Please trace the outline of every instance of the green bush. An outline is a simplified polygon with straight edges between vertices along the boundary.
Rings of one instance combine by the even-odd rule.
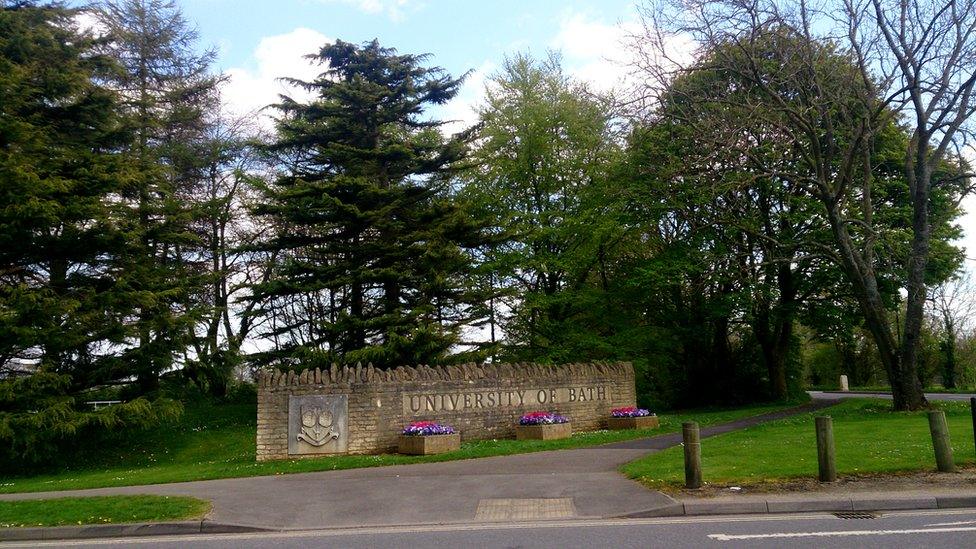
[[[142,397],[96,410],[87,410],[84,403],[79,403],[75,395],[69,394],[70,376],[40,372],[32,375],[0,381],[0,468],[9,473],[27,472],[67,462],[105,438],[132,429],[144,429],[181,414],[182,406],[179,402],[160,398],[151,401]]]

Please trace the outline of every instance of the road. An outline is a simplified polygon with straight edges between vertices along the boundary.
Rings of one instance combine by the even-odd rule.
[[[826,400],[831,401],[852,398],[871,398],[892,399],[891,393],[869,392],[861,392],[807,391],[814,400]],[[962,393],[925,393],[926,399],[932,401],[969,401],[971,397],[976,397],[976,394]]]
[[[926,511],[892,512],[873,519],[843,519],[827,514],[760,516],[587,520],[491,524],[372,528],[264,533],[46,542],[0,543],[2,549],[25,547],[134,547],[150,549],[225,549],[273,547],[279,549],[324,547],[337,548],[441,548],[467,547],[572,548],[646,548],[650,547],[727,548],[772,548],[911,547],[968,548],[976,545],[976,510],[936,510]]]

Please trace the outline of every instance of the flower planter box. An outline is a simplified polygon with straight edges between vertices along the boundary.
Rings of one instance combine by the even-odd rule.
[[[640,416],[636,417],[612,417],[608,418],[608,426],[611,430],[634,429],[650,429],[659,427],[659,418],[656,416]]]
[[[438,454],[452,451],[459,450],[461,441],[459,432],[454,434],[417,436],[418,435],[403,435],[399,436],[398,452],[402,454],[413,455],[427,455]]]
[[[571,423],[558,423],[556,424],[516,425],[516,436],[517,440],[550,440],[568,438],[572,435],[572,428]]]

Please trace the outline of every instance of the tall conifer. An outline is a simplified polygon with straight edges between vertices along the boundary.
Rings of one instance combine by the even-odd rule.
[[[109,201],[120,189],[122,166],[115,152],[125,141],[112,92],[94,83],[111,64],[92,52],[93,41],[72,31],[72,12],[55,7],[39,7],[22,3],[0,8],[0,373],[21,374],[37,365],[43,370],[72,375],[75,387],[83,387],[121,375],[119,363],[112,358],[111,343],[122,341],[123,330],[119,320],[126,308],[115,280],[123,240],[109,213]]]
[[[257,212],[272,219],[279,232],[266,246],[282,251],[272,280],[255,288],[255,298],[264,301],[262,312],[274,321],[270,336],[277,344],[265,357],[347,362],[368,361],[380,366],[444,360],[470,318],[474,297],[467,276],[472,262],[468,251],[481,242],[482,232],[450,195],[449,181],[467,154],[467,134],[445,138],[439,129],[444,123],[429,119],[424,109],[447,102],[457,94],[461,81],[436,68],[424,67],[425,55],[401,55],[372,41],[359,46],[337,40],[309,57],[326,68],[313,82],[294,81],[315,95],[308,103],[285,97],[278,107],[285,113],[278,126],[279,138],[271,149],[288,168],[267,191],[267,197]]]
[[[209,73],[214,51],[196,52],[198,36],[173,0],[106,0],[97,5],[99,22],[106,32],[106,53],[120,65],[112,84],[122,98],[122,108],[135,139],[124,153],[129,162],[129,177],[118,212],[119,221],[128,234],[127,263],[123,280],[138,311],[128,320],[134,334],[127,358],[136,366],[140,392],[152,391],[157,386],[159,375],[172,367],[174,357],[189,345],[199,306],[193,296],[206,277],[199,256],[200,240],[194,235],[192,224],[198,213],[194,207],[195,190],[204,176],[205,160],[198,149],[206,146],[206,112],[215,107],[218,78]]]

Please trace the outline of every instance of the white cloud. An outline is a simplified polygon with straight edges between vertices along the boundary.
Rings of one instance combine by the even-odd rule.
[[[564,67],[572,76],[591,84],[600,90],[607,91],[624,85],[627,77],[630,54],[626,46],[626,37],[636,29],[636,23],[631,21],[612,24],[590,18],[582,13],[572,13],[563,17],[558,34],[549,45],[562,52]]]
[[[451,134],[465,129],[475,124],[478,120],[477,108],[482,104],[485,97],[485,88],[487,80],[498,68],[492,61],[485,61],[476,69],[469,73],[458,94],[435,114],[439,118],[451,122],[442,126],[442,131],[446,134]]]
[[[391,19],[398,22],[404,18],[404,10],[408,5],[411,0],[320,0],[327,3],[341,3],[350,5],[368,14],[385,14]]]
[[[100,37],[104,35],[107,29],[99,20],[97,15],[93,11],[85,9],[78,12],[73,16],[73,22],[79,32],[88,33],[96,37]]]
[[[611,23],[592,18],[588,14],[568,12],[562,19],[559,31],[549,45],[562,52],[564,68],[573,76],[592,85],[598,90],[605,91],[626,89],[634,84],[632,75],[636,55],[631,46],[632,37],[642,34],[644,30],[641,24],[635,19]],[[649,53],[656,59],[655,63],[661,65],[673,65],[672,61],[683,63],[690,61],[693,48],[691,39],[686,37],[669,37],[666,43],[667,60],[662,56],[645,51],[642,62],[647,62]]]
[[[316,52],[331,39],[316,31],[306,28],[297,28],[289,33],[265,37],[259,43],[253,54],[254,68],[233,67],[225,72],[229,80],[222,89],[223,99],[230,113],[238,116],[253,113],[269,105],[277,102],[281,94],[288,95],[297,100],[307,100],[311,95],[305,90],[288,84],[279,79],[286,77],[309,81],[313,79],[325,68],[314,64],[303,56]],[[261,122],[266,125],[274,111],[264,110],[261,116]]]

